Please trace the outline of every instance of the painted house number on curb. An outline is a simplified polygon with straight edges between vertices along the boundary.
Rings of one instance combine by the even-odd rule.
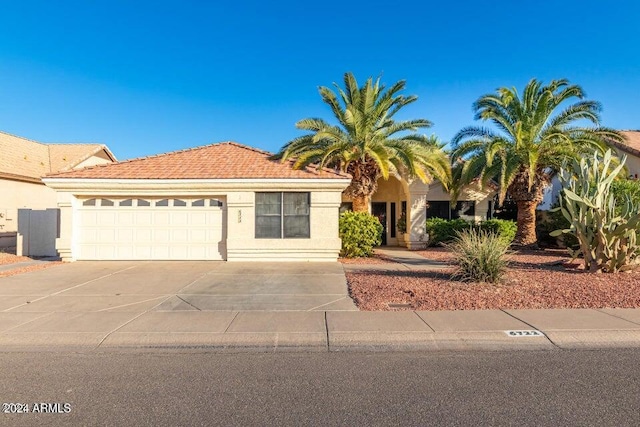
[[[536,330],[508,330],[510,331],[505,331],[506,334],[511,337],[537,337],[544,336],[540,331]]]

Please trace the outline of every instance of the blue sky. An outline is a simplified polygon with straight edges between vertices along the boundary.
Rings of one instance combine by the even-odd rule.
[[[293,125],[302,117],[331,117],[317,93],[317,86],[340,82],[345,71],[352,71],[360,80],[381,74],[385,83],[407,79],[407,94],[417,94],[420,99],[405,111],[404,118],[426,118],[435,123],[428,131],[447,141],[462,127],[473,123],[471,103],[480,96],[501,86],[523,87],[533,76],[546,81],[565,77],[583,86],[589,98],[603,102],[603,124],[620,129],[640,129],[640,5],[636,0],[604,1],[543,0],[416,2],[339,1],[307,2],[228,1],[224,2],[164,1],[26,1],[2,3],[2,24],[0,28],[0,130],[44,142],[105,142],[120,160],[231,139],[274,152],[299,133]]]

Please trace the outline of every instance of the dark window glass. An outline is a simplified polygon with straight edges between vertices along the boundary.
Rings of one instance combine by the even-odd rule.
[[[158,200],[155,204],[155,206],[160,207],[167,207],[169,202],[168,199],[160,199],[162,200]]]
[[[146,207],[150,206],[150,201],[142,199],[138,199],[137,202],[137,206],[142,207]]]
[[[88,199],[83,201],[83,206],[96,206],[96,199]]]
[[[353,210],[352,206],[353,206],[352,202],[342,202],[339,209],[339,213],[342,213],[347,211],[351,211]]]
[[[396,231],[397,227],[396,222],[396,203],[392,202],[391,202],[390,207],[390,216],[391,228],[390,233],[392,238],[396,238]]]
[[[120,201],[119,206],[131,207],[132,205],[132,199],[127,199]]]
[[[192,206],[195,207],[204,207],[205,204],[205,200],[203,199],[198,199],[200,200],[196,200],[192,201]]]
[[[308,238],[310,235],[310,225],[309,221],[310,205],[309,201],[310,193],[283,193],[284,208],[283,225],[284,238]]]
[[[222,201],[215,199],[210,199],[210,206],[213,207],[222,207],[223,205]]]
[[[256,193],[256,238],[308,238],[310,235],[310,193]]]
[[[256,193],[256,238],[282,238],[281,218],[282,212],[282,193]]]
[[[114,204],[113,200],[107,199],[102,199],[101,202],[101,206],[114,206]]]
[[[427,213],[426,211],[427,218],[435,218],[450,219],[450,201],[428,201],[427,204]]]
[[[455,208],[451,212],[451,219],[459,219],[462,215],[469,216],[475,216],[475,201],[458,201]]]

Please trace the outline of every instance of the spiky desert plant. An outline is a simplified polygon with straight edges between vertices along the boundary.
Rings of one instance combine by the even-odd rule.
[[[615,272],[631,270],[640,267],[640,247],[637,236],[640,225],[640,205],[627,198],[621,209],[617,208],[614,192],[610,191],[614,180],[624,167],[626,156],[622,156],[621,163],[616,166],[611,165],[614,159],[611,150],[607,150],[602,157],[596,153],[589,159],[574,160],[571,166],[561,172],[560,177],[563,187],[562,197],[559,199],[561,212],[570,223],[570,228],[552,231],[552,236],[569,233],[575,236],[579,243],[579,248],[570,252],[574,259],[582,255],[585,269],[591,272]]]

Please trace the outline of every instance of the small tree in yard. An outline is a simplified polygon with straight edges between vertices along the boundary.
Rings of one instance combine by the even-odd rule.
[[[563,233],[573,234],[579,242],[579,249],[569,251],[573,257],[583,256],[585,269],[591,272],[612,272],[627,271],[640,266],[640,246],[636,236],[640,223],[640,204],[634,203],[629,197],[621,208],[617,208],[614,192],[610,191],[613,181],[623,168],[626,160],[625,155],[618,166],[612,169],[613,156],[610,149],[601,157],[596,152],[588,163],[583,157],[579,162],[574,160],[570,170],[563,169],[560,175],[564,190],[560,202],[560,209],[570,224],[570,228],[552,231],[551,236],[558,236]]]

